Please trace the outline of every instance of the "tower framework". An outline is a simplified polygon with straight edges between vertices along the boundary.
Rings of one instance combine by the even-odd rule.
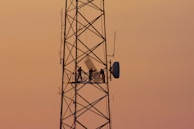
[[[109,88],[109,84],[108,77],[109,71],[107,59],[107,47],[106,34],[105,15],[105,11],[104,0],[66,0],[65,3],[64,26],[64,40],[62,58],[62,77],[61,100],[60,123],[60,129],[111,129],[111,118],[110,107]]]

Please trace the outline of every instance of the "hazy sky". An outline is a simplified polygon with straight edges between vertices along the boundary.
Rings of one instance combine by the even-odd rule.
[[[109,44],[110,52],[113,39],[113,34],[116,29],[117,33],[117,44],[115,60],[120,61],[121,67],[121,79],[111,81],[111,104],[113,125],[113,129],[194,129],[194,56],[194,0],[105,0],[107,19],[107,33]],[[55,1],[51,0],[34,1],[16,0],[18,1],[8,0],[1,2],[0,7],[0,100],[0,129],[59,129],[59,123],[60,97],[58,94],[58,89],[61,85],[61,67],[59,63],[60,29],[60,11],[64,6],[64,0]]]

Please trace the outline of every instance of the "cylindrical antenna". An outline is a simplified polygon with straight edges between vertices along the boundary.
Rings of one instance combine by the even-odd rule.
[[[114,36],[113,49],[113,53],[111,55],[107,55],[107,56],[112,57],[114,58],[115,54],[116,40],[116,31],[114,32]]]
[[[115,52],[116,40],[116,30],[114,33],[114,41],[113,54],[113,58],[115,54]]]

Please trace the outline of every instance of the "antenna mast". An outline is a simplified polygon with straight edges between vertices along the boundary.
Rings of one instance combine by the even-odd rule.
[[[111,116],[110,109],[109,86],[109,71],[107,59],[107,51],[106,32],[105,15],[105,11],[104,0],[65,0],[64,29],[64,38],[62,47],[62,75],[61,98],[60,123],[60,129],[111,129]],[[85,38],[87,34],[87,39]]]

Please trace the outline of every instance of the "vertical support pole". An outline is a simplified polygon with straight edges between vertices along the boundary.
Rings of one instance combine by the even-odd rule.
[[[112,122],[111,118],[110,103],[110,97],[109,82],[109,77],[108,79],[109,75],[108,61],[107,56],[107,46],[106,31],[106,26],[105,22],[106,24],[105,11],[105,5],[104,0],[102,0],[103,2],[103,13],[104,27],[104,31],[105,45],[105,49],[106,53],[105,51],[106,56],[105,54],[106,65],[106,69],[107,77],[106,75],[107,85],[107,94],[108,100],[106,101],[108,101],[107,106],[108,110],[107,108],[108,111],[109,121],[109,129],[112,129],[112,125],[111,122]]]
[[[64,19],[65,17],[64,23],[65,21],[64,26],[64,39],[63,50],[62,65],[62,80],[61,84],[62,82],[61,89],[61,106],[60,109],[61,107],[60,112],[60,129],[62,129],[63,123],[63,105],[64,93],[64,89],[65,75],[65,49],[66,35],[66,24],[67,20],[66,22],[67,12],[67,0],[66,0],[65,5],[65,15]]]
[[[76,30],[75,39],[76,41],[75,42],[76,46],[75,44],[76,49],[75,50],[75,56],[76,54],[75,58],[76,56],[75,61],[75,86],[74,84],[75,88],[74,86],[74,93],[75,94],[74,98],[75,96],[74,109],[75,107],[74,112],[74,129],[76,129],[77,123],[77,84],[78,80],[77,75],[77,69],[78,65],[77,67],[78,63],[78,10],[79,12],[78,7],[78,0],[76,0],[76,20],[75,18],[76,22]]]

